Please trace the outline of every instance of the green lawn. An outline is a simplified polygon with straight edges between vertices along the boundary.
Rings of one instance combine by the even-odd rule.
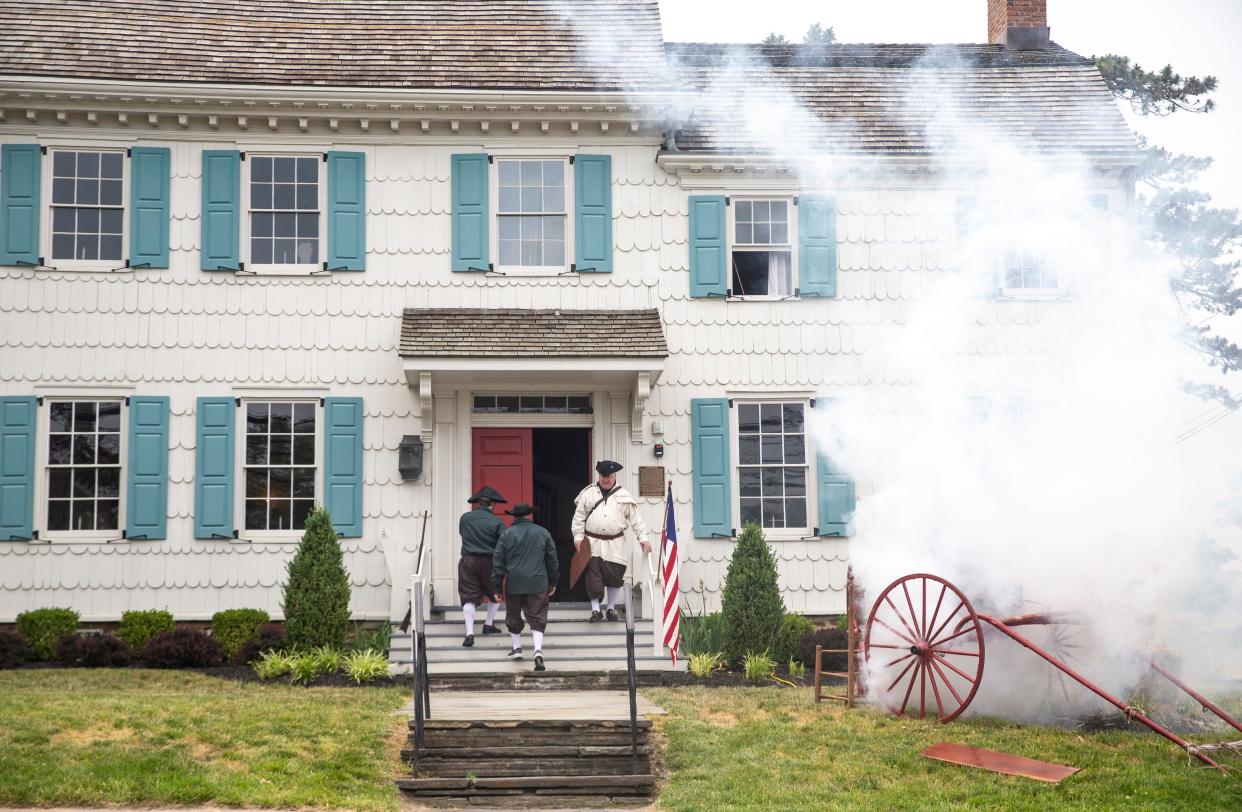
[[[666,737],[667,784],[660,795],[661,810],[773,809],[778,810],[1002,809],[1011,810],[1079,809],[1242,810],[1242,773],[1227,775],[1187,764],[1187,756],[1161,737],[1127,733],[1081,734],[1061,729],[1020,725],[996,720],[957,721],[947,726],[898,718],[867,709],[845,710],[835,702],[816,706],[807,690],[686,688],[643,691],[670,714],[654,724]],[[1082,771],[1057,786],[938,762],[920,756],[922,748],[939,741],[952,741],[1080,767]],[[1226,762],[1242,769],[1242,758]]]
[[[396,810],[399,801],[391,779],[399,771],[400,721],[393,713],[408,697],[401,689],[300,688],[228,682],[188,672],[137,670],[53,670],[0,671],[0,806],[127,805],[315,806],[371,810]]]

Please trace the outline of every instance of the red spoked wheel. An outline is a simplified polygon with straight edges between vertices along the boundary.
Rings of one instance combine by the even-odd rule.
[[[951,583],[934,575],[920,573],[905,576],[893,582],[878,596],[867,621],[865,632],[865,653],[870,681],[881,703],[900,716],[917,712],[919,718],[938,717],[941,722],[949,722],[963,712],[975,695],[983,674],[984,652],[982,626],[968,599]]]

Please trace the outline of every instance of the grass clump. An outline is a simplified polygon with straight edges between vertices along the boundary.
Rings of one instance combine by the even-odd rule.
[[[797,679],[801,679],[805,677],[807,669],[806,665],[796,659],[791,657],[788,661],[787,667],[790,676]]]
[[[65,608],[41,608],[17,614],[16,627],[28,645],[28,655],[32,660],[44,662],[51,661],[56,657],[56,643],[61,637],[76,632],[80,616],[76,611]]]
[[[722,667],[721,656],[720,652],[697,652],[689,656],[687,666],[689,671],[696,677],[705,678]]]
[[[758,685],[769,681],[774,677],[776,664],[765,651],[756,653],[752,652],[744,656],[742,664],[745,677],[751,682]]]
[[[337,535],[326,510],[316,506],[308,515],[304,533],[295,555],[287,566],[288,579],[284,588],[282,606],[285,617],[285,635],[290,645],[306,649],[327,645],[339,649],[344,646],[349,619],[350,588]]]
[[[211,621],[212,633],[219,643],[226,658],[233,659],[243,647],[259,639],[262,629],[271,621],[268,613],[262,610],[241,608],[219,611],[213,615]]]
[[[117,636],[134,650],[141,650],[152,637],[165,632],[172,632],[175,628],[175,620],[170,612],[162,610],[133,610],[122,613]]]
[[[724,629],[723,653],[726,660],[736,666],[742,664],[749,653],[768,652],[786,614],[779,590],[775,559],[759,526],[753,522],[746,524],[735,546],[727,573],[722,598],[722,613]]]
[[[375,650],[356,650],[345,655],[342,664],[343,669],[356,683],[360,684],[388,676],[388,661],[386,653]]]
[[[685,616],[680,620],[681,650],[689,654],[715,652],[722,652],[724,644],[724,620],[720,612],[695,616]]]
[[[289,675],[292,671],[295,656],[290,654],[274,650],[264,652],[251,665],[261,680],[270,680]]]

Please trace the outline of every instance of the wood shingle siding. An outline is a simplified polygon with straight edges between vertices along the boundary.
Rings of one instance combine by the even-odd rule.
[[[483,309],[460,309],[408,309],[404,311],[399,355],[414,357],[442,356],[447,357],[499,357],[540,356],[567,357],[668,357],[658,309],[622,311]]]

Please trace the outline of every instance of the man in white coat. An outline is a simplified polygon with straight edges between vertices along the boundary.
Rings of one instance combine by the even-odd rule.
[[[602,460],[597,463],[598,481],[582,490],[575,500],[576,508],[571,527],[575,548],[580,547],[584,539],[589,539],[592,556],[584,571],[587,593],[591,601],[591,623],[605,619],[600,607],[607,591],[606,618],[611,621],[619,619],[614,607],[624,584],[625,571],[630,559],[630,550],[625,531],[631,530],[645,552],[651,552],[648,530],[639,512],[635,498],[616,482],[616,474],[623,467],[614,461]]]

